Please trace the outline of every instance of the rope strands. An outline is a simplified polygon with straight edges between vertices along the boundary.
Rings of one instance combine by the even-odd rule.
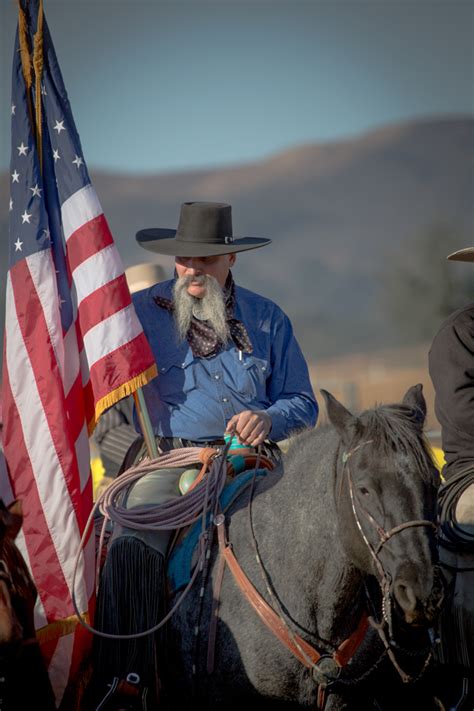
[[[227,470],[226,465],[226,446],[223,450],[207,450],[208,461],[212,462],[207,476],[199,485],[182,497],[154,506],[137,506],[132,509],[127,509],[120,504],[123,491],[142,476],[159,468],[169,468],[186,466],[203,460],[203,449],[198,447],[173,450],[152,460],[148,459],[124,472],[99,498],[95,503],[85,527],[74,568],[72,598],[75,610],[81,624],[92,633],[106,639],[136,639],[153,634],[163,627],[179,606],[191,588],[198,574],[203,568],[208,542],[207,538],[208,514],[213,514],[218,499],[225,485]],[[131,634],[116,635],[97,630],[80,617],[74,594],[78,562],[82,548],[89,535],[94,516],[98,509],[104,516],[101,538],[102,543],[107,522],[111,521],[136,530],[168,530],[186,527],[201,519],[202,527],[199,542],[198,562],[188,584],[166,616],[151,628]],[[100,549],[97,558],[100,560]]]
[[[451,478],[440,488],[438,496],[439,502],[439,511],[441,526],[441,530],[440,545],[449,550],[452,551],[474,554],[474,534],[468,530],[466,526],[460,525],[456,517],[456,507],[463,493],[472,485],[474,485],[474,468],[471,467],[460,472]]]

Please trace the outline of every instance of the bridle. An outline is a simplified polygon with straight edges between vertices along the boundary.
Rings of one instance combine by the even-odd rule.
[[[356,446],[348,452],[343,452],[342,457],[343,466],[342,479],[344,479],[346,471],[352,511],[358,528],[362,538],[372,557],[377,570],[380,575],[380,581],[382,585],[390,579],[390,575],[385,570],[379,556],[380,551],[386,542],[402,531],[410,528],[419,527],[426,527],[431,528],[437,533],[438,527],[434,522],[424,519],[415,519],[404,522],[393,527],[387,531],[361,503],[359,498],[354,490],[354,484],[350,468],[348,461],[353,454],[364,446],[372,444],[374,440],[367,440]],[[374,548],[368,539],[363,529],[360,517],[357,510],[357,506],[360,510],[360,512],[370,524],[377,534],[379,539],[378,545]]]
[[[418,527],[432,528],[436,533],[439,527],[432,521],[424,519],[415,519],[404,522],[393,527],[387,531],[363,505],[357,495],[348,461],[354,453],[363,447],[373,443],[373,440],[367,440],[357,445],[347,452],[342,452],[341,492],[344,479],[347,475],[348,488],[352,512],[359,532],[372,558],[378,574],[378,581],[382,595],[382,613],[383,619],[388,626],[389,638],[384,632],[384,623],[377,623],[373,617],[369,617],[369,623],[378,633],[383,643],[389,657],[404,683],[413,682],[414,678],[402,670],[394,656],[392,648],[393,639],[392,601],[390,590],[392,581],[390,573],[385,569],[379,554],[385,544],[396,535],[407,529]],[[362,526],[361,515],[369,522],[372,529],[376,531],[379,541],[375,547],[371,544]],[[432,656],[432,650],[430,650],[419,676],[424,672]]]
[[[382,591],[382,622],[378,623],[374,618],[364,613],[357,629],[337,650],[327,651],[327,643],[322,642],[319,648],[312,647],[291,628],[281,605],[271,587],[267,572],[260,557],[252,521],[253,477],[249,498],[248,508],[251,536],[255,549],[255,556],[274,609],[266,602],[254,587],[240,566],[232,551],[232,546],[225,533],[225,516],[221,514],[215,519],[218,535],[220,557],[218,563],[217,584],[214,596],[212,619],[215,625],[215,612],[218,608],[219,591],[225,565],[227,564],[239,588],[265,624],[303,665],[309,668],[318,687],[317,709],[325,709],[327,691],[332,684],[339,680],[339,672],[356,652],[363,639],[369,624],[376,630],[384,646],[384,651],[372,667],[358,679],[350,682],[355,683],[371,673],[387,655],[404,683],[413,682],[423,675],[432,657],[432,640],[427,651],[427,656],[419,673],[415,677],[408,674],[399,666],[392,647],[398,647],[394,641],[392,632],[390,588],[391,577],[384,567],[379,555],[386,542],[405,529],[419,527],[438,528],[432,521],[421,519],[406,521],[386,531],[360,502],[356,494],[348,460],[362,447],[371,444],[374,440],[367,440],[354,447],[348,452],[343,452],[340,495],[346,474],[353,515],[363,540],[373,559],[379,576],[378,581]],[[372,546],[362,526],[361,516],[367,519],[377,533],[379,540],[377,546]],[[213,656],[214,634],[209,633],[208,662]],[[350,651],[343,663],[337,656],[349,643]],[[385,623],[389,628],[389,638],[385,632]],[[213,672],[213,664],[207,671]],[[342,683],[350,683],[341,679]]]

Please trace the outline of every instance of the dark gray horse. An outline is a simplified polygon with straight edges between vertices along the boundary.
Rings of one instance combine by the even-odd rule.
[[[199,584],[195,585],[171,621],[167,696],[172,708],[241,708],[244,703],[258,702],[258,708],[316,709],[318,681],[339,678],[329,686],[324,709],[424,709],[439,708],[425,688],[430,666],[430,629],[435,622],[443,591],[437,575],[435,528],[438,477],[422,434],[426,408],[421,385],[408,390],[402,404],[380,407],[355,417],[323,390],[331,425],[296,436],[283,460],[282,470],[255,481],[253,491],[246,490],[226,514],[225,529],[238,562],[264,599],[273,607],[292,640],[296,634],[325,656],[326,677],[297,659],[263,623],[239,589],[228,567],[225,571],[220,591],[215,645],[208,645],[212,600],[217,574],[216,545],[201,598]],[[349,664],[339,670],[328,656],[360,628],[363,632]],[[207,659],[209,650],[213,660],[210,674]],[[365,614],[371,618],[366,632],[364,626]]]

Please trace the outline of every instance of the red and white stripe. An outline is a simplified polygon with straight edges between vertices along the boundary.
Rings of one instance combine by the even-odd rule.
[[[92,485],[89,466],[88,425],[94,422],[97,403],[153,366],[152,355],[133,307],[119,256],[93,187],[88,185],[70,197],[61,208],[73,291],[77,294],[77,317],[66,334],[62,332],[54,265],[50,250],[41,251],[16,263],[10,270],[7,281],[4,381],[3,385],[4,445],[15,496],[22,499],[25,515],[21,545],[39,592],[36,620],[37,628],[73,616],[72,593],[73,566],[86,520],[92,505]],[[58,702],[62,697],[71,668],[76,667],[83,653],[81,631],[57,639],[49,651],[49,667]],[[94,552],[92,538],[80,558],[75,592],[79,610],[87,612],[94,589]]]
[[[77,298],[78,321],[83,350],[80,354],[83,386],[88,393],[86,400],[86,419],[89,423],[95,417],[91,407],[112,392],[123,382],[148,369],[153,363],[149,347],[133,307],[120,256],[115,245],[97,196],[92,185],[87,185],[75,193],[63,203],[61,210],[64,234],[66,241],[68,261]],[[116,368],[109,367],[112,359]]]
[[[35,616],[36,628],[74,616],[72,593],[73,567],[86,517],[92,502],[92,487],[89,474],[84,478],[84,471],[89,472],[89,448],[82,445],[83,429],[74,437],[69,424],[68,409],[75,406],[71,400],[67,404],[59,358],[55,311],[58,307],[56,288],[51,290],[48,302],[44,288],[40,297],[34,283],[48,284],[53,263],[50,250],[38,253],[19,262],[12,268],[7,280],[7,313],[5,334],[4,405],[4,446],[16,496],[23,501],[24,517],[22,551],[30,567],[39,593]],[[79,560],[76,594],[79,609],[86,612],[94,588],[93,569],[93,543],[91,539],[87,556],[90,560],[86,566],[84,553]],[[58,676],[55,691],[59,700],[65,687],[73,660],[72,654],[62,656],[63,674]],[[78,459],[76,448],[80,449],[82,458]],[[83,409],[82,402],[77,402],[78,409]],[[45,300],[49,307],[43,311]]]

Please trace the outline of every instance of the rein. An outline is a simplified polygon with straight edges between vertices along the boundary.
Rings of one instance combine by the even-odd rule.
[[[253,486],[260,459],[260,448],[259,446],[248,506],[249,522],[257,560],[269,595],[276,606],[281,610],[279,614],[266,601],[256,589],[241,567],[232,550],[232,546],[226,536],[224,514],[219,514],[214,521],[218,535],[219,558],[216,588],[213,593],[214,597],[208,648],[208,673],[212,673],[214,659],[215,629],[217,622],[218,599],[226,563],[227,564],[241,592],[266,626],[299,662],[311,670],[313,678],[318,687],[317,696],[317,708],[321,710],[325,708],[327,688],[338,679],[341,671],[352,659],[365,637],[369,624],[369,617],[364,613],[353,633],[331,652],[321,652],[310,644],[290,628],[284,618],[281,606],[271,588],[269,580],[258,551],[258,546],[253,528],[252,513]]]
[[[432,528],[437,532],[437,526],[431,521],[423,519],[415,519],[396,525],[387,531],[360,502],[355,491],[348,461],[356,451],[367,445],[372,444],[374,440],[366,440],[342,455],[343,469],[341,479],[341,492],[346,470],[352,511],[361,536],[371,555],[380,577],[379,582],[383,597],[382,611],[384,620],[389,626],[389,639],[384,632],[384,623],[378,623],[371,617],[364,613],[355,631],[331,653],[321,652],[313,647],[289,627],[282,614],[278,614],[266,601],[257,590],[242,569],[232,550],[232,546],[226,536],[224,514],[219,514],[214,521],[217,529],[220,558],[218,578],[222,581],[224,567],[227,564],[240,590],[266,626],[300,663],[309,668],[318,687],[317,705],[318,709],[324,709],[325,705],[327,688],[337,680],[343,667],[349,663],[364,639],[369,625],[376,630],[384,646],[383,655],[387,655],[404,683],[412,682],[416,679],[405,672],[398,663],[392,649],[392,630],[390,588],[391,580],[390,575],[385,570],[379,556],[382,547],[397,534],[409,528],[420,527]],[[249,515],[252,535],[256,551],[256,557],[264,577],[268,593],[274,602],[278,604],[269,584],[268,578],[259,555],[251,518],[252,486],[249,503]],[[357,508],[377,533],[379,541],[376,547],[372,546],[364,531]],[[420,672],[416,678],[422,675],[430,662],[432,654],[430,650]],[[213,654],[208,649],[208,661],[213,659]]]
[[[363,615],[356,630],[338,646],[332,654],[319,651],[290,629],[283,618],[267,603],[254,586],[242,569],[232,550],[230,542],[226,539],[225,526],[225,517],[222,513],[216,517],[215,522],[218,534],[219,551],[244,596],[267,627],[293,655],[301,663],[312,671],[313,677],[320,688],[325,689],[329,682],[336,680],[342,668],[349,663],[365,637],[369,624],[368,615]]]

